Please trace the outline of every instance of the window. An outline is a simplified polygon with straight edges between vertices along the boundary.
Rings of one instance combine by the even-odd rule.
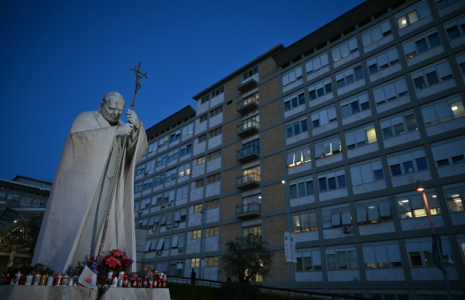
[[[282,75],[282,77],[283,87],[284,87],[302,78],[302,66],[300,66]]]
[[[191,258],[190,261],[190,268],[199,268],[200,264],[200,258]]]
[[[259,235],[261,238],[262,233],[262,229],[261,225],[257,225],[257,226],[248,227],[244,227],[243,230],[243,237],[245,238],[250,235],[255,236]]]
[[[312,114],[311,117],[313,128],[314,129],[319,128],[317,127],[323,126],[330,123],[330,122],[337,121],[336,110],[335,106],[331,106],[331,107],[325,109],[318,112]]]
[[[406,246],[411,266],[414,267],[435,267],[433,256],[432,245],[431,238],[418,238],[416,239],[410,239],[406,240]],[[454,259],[452,255],[452,251],[449,240],[446,236],[441,237],[442,252],[442,262],[444,266],[454,265]]]
[[[163,197],[162,194],[158,194],[158,195],[152,197],[152,205],[155,206],[161,206]]]
[[[206,157],[204,156],[202,156],[196,159],[196,165],[200,165],[205,163],[206,159]]]
[[[422,148],[421,150],[410,151],[399,155],[388,157],[388,163],[391,173],[392,177],[413,173],[425,170],[429,169],[428,168],[425,152]]]
[[[201,104],[203,104],[209,101],[209,95],[207,95],[201,98]]]
[[[329,54],[325,53],[323,54],[311,59],[312,60],[307,61],[306,66],[305,64],[306,68],[307,75],[309,75],[319,70],[324,67],[329,65],[328,55]]]
[[[193,127],[194,125],[192,121],[191,123],[187,124],[188,125],[183,126],[182,131],[182,137],[184,137],[193,133]]]
[[[391,26],[389,20],[387,20],[379,24],[378,24],[370,28],[362,33],[362,42],[364,47],[366,47],[392,34]]]
[[[175,168],[172,169],[167,171],[166,174],[166,182],[169,182],[173,180],[176,180],[177,176],[177,169]]]
[[[291,181],[289,185],[291,199],[294,199],[312,195],[314,194],[313,178],[309,177]]]
[[[213,160],[221,157],[221,149],[214,151],[208,154],[207,157],[208,155],[208,160],[211,161]]]
[[[219,173],[209,176],[206,177],[206,183],[207,185],[212,184],[218,182],[222,181],[221,180],[221,173]]]
[[[220,106],[210,111],[210,118],[215,116],[223,112],[223,106]]]
[[[450,22],[444,24],[446,31],[450,41],[457,39],[465,34],[465,15],[461,15],[456,19]]]
[[[461,71],[462,74],[465,75],[465,53],[463,53],[461,54],[456,56],[457,62]]]
[[[295,215],[292,216],[293,233],[299,233],[318,230],[317,219],[317,214],[314,212],[311,212],[307,213],[302,213]]]
[[[302,118],[304,119],[297,120],[292,123],[288,124],[287,123],[286,130],[287,134],[287,138],[289,138],[308,131],[308,127],[307,120],[306,118]]]
[[[192,145],[190,142],[189,144],[183,145],[181,148],[181,157],[186,155],[192,153]]]
[[[299,253],[296,253],[296,261],[297,259],[296,268],[296,272],[305,271],[320,271],[321,269],[321,255],[319,250],[314,250],[312,251],[307,251]]]
[[[415,56],[425,52],[442,44],[436,29],[428,32],[420,35],[404,43],[403,44],[404,52],[407,59],[409,59]]]
[[[255,103],[258,105],[259,94],[260,93],[256,92],[252,94],[252,95],[244,97],[238,104],[238,109],[249,105],[250,104]]]
[[[202,235],[201,232],[200,228],[199,230],[193,230],[192,233],[192,240],[196,239],[200,239]]]
[[[205,202],[206,208],[207,210],[216,209],[214,208],[219,208],[220,203],[219,200],[220,199],[214,199],[216,200],[212,200]]]
[[[157,147],[158,145],[156,141],[154,142],[153,142],[150,144],[149,145],[148,153],[156,152],[157,151]]]
[[[156,176],[155,177],[155,184],[153,185],[157,186],[162,185],[164,183],[165,179],[165,174],[160,174]]]
[[[408,94],[408,90],[406,81],[404,77],[398,78],[380,86],[378,86],[373,89],[374,97],[376,105],[380,105],[392,100],[400,98]]]
[[[255,67],[251,69],[244,73],[243,74],[243,81],[244,81],[256,74],[258,74],[258,66],[255,66]]]
[[[199,118],[199,123],[202,123],[208,120],[208,114],[203,114],[205,115],[201,115]]]
[[[323,80],[309,86],[308,89],[310,100],[311,101],[321,97],[330,93],[332,93],[333,89],[332,88],[332,82],[330,77],[328,78]]]
[[[261,181],[261,173],[260,166],[256,166],[251,168],[242,170],[242,178],[241,176],[242,183],[244,183],[254,181]]]
[[[355,37],[331,49],[332,51],[333,61],[336,62],[348,56],[353,53],[358,52],[358,47],[356,37]]]
[[[143,189],[144,191],[148,189],[151,189],[152,188],[153,180],[152,178],[145,180],[143,185]]]
[[[459,118],[465,116],[465,112],[464,108],[463,101],[459,95],[455,95],[435,102],[433,104],[420,107],[422,111],[424,121],[426,126],[430,126],[449,121],[453,119]]]
[[[202,178],[203,179],[196,180],[195,182],[195,186],[196,190],[198,188],[200,188],[204,186],[204,179]]]
[[[399,58],[398,53],[396,48],[394,48],[390,50],[383,53],[379,54],[375,57],[367,60],[367,63],[370,75],[372,75],[380,71],[382,71],[398,63],[399,63]]]
[[[258,139],[251,141],[243,144],[242,147],[241,151],[241,155],[244,156],[255,152],[258,153],[260,152],[260,140]]]
[[[445,198],[448,204],[449,210],[452,213],[463,212],[464,210],[464,203],[465,187],[463,186],[458,186],[460,187],[456,187],[444,188],[444,190]]]
[[[165,153],[164,155],[157,157],[157,167],[161,166],[166,164],[166,161],[167,157]]]
[[[179,140],[181,137],[181,130],[178,130],[172,133],[171,134],[170,138],[170,142],[173,142]]]
[[[414,85],[417,91],[434,85],[438,83],[446,81],[453,78],[452,72],[450,64],[446,59],[442,61],[437,63],[433,65],[430,65],[412,74],[412,78],[414,83]]]
[[[222,134],[222,127],[219,127],[213,130],[208,133],[210,139],[219,135]]]
[[[349,206],[342,206],[344,207],[340,207],[328,208],[322,209],[323,227],[325,229],[333,228],[338,227],[349,225],[352,225],[352,217],[351,215]]]
[[[377,223],[382,220],[392,220],[392,214],[389,199],[383,200],[371,200],[367,202],[361,203],[356,204],[357,216],[357,224],[366,224]]]
[[[357,254],[355,248],[340,248],[333,250],[326,250],[326,255],[328,270],[337,270],[354,269],[358,269],[358,265]]]
[[[381,129],[385,140],[397,136],[402,135],[406,133],[418,130],[415,114],[412,112],[404,112],[406,113],[385,119],[380,121]]]
[[[360,95],[359,95],[350,99],[342,101],[340,103],[342,114],[342,118],[346,118],[350,116],[358,113],[365,110],[369,109],[370,107],[368,95],[369,94],[365,93]]]
[[[285,111],[288,111],[298,107],[302,105],[305,105],[305,97],[303,91],[301,91],[284,99]]]
[[[350,170],[352,181],[353,186],[369,183],[379,180],[384,180],[384,175],[381,160],[377,160],[369,162],[365,162],[361,164],[355,165],[350,165]]]
[[[422,195],[422,193],[418,192],[414,192],[404,195],[400,195],[396,196],[396,202],[397,200],[399,214],[401,219],[406,219],[423,217],[427,216]],[[431,214],[432,215],[436,215],[441,213],[439,203],[437,199],[436,193],[434,191],[426,192],[426,195]]]
[[[431,12],[429,7],[426,1],[422,1],[415,6],[412,6],[400,13],[395,16],[396,21],[399,29],[402,29],[415,23],[419,20],[431,15]]]
[[[359,64],[358,66],[352,67],[336,74],[336,80],[338,89],[351,84],[355,82],[364,78],[364,76],[362,68]]]
[[[310,154],[310,146],[306,145],[308,146],[301,147],[296,149],[294,149],[287,151],[287,164],[289,168],[291,168],[311,161]]]
[[[145,172],[145,165],[139,165],[138,167],[137,165],[136,172],[136,176],[141,175],[143,175]]]
[[[162,146],[166,146],[169,140],[169,137],[167,136],[163,136],[165,137],[160,138],[159,142],[159,146],[162,147]]]
[[[218,266],[218,256],[213,256],[215,257],[206,257],[205,260],[205,266],[208,267],[214,267]]]
[[[178,171],[178,177],[181,177],[189,175],[191,172],[191,164],[189,163],[186,164],[181,166],[179,166]]]
[[[156,161],[154,160],[156,159],[151,159],[153,160],[148,161],[146,167],[146,172],[154,170]]]
[[[326,157],[341,152],[341,143],[338,135],[327,140],[315,142],[315,157],[316,159]]]
[[[438,10],[439,10],[443,9],[455,3],[461,1],[459,0],[435,0]]]
[[[217,96],[223,93],[224,91],[224,87],[222,86],[211,93],[211,97],[212,99]]]
[[[340,170],[336,172],[331,172],[327,174],[322,175],[318,175],[318,179],[319,183],[320,193],[343,188],[346,188],[346,181],[345,174],[344,170]]]
[[[202,134],[204,135],[200,135],[198,138],[198,142],[199,144],[205,142],[206,140],[206,134]]]
[[[194,205],[194,213],[200,213],[203,205],[201,202],[200,204],[198,204]]]
[[[432,150],[434,158],[438,167],[465,162],[465,139],[459,139],[461,140],[450,141],[440,144],[432,144]]]
[[[369,125],[362,128],[357,129],[354,131],[346,133],[345,136],[347,145],[347,149],[350,150],[370,144],[377,142],[377,139],[375,130],[374,125]]]
[[[259,115],[256,115],[252,117],[244,120],[242,122],[238,127],[238,132],[246,131],[247,129],[255,127],[256,129],[260,128],[259,119]]]
[[[397,244],[390,244],[388,245],[379,245],[367,246],[363,245],[363,253],[365,265],[365,269],[386,268],[391,268],[402,267],[402,262],[399,247]]]
[[[183,185],[185,186],[178,187],[176,190],[176,200],[188,199],[188,185]]]
[[[138,193],[142,191],[142,183],[139,183],[135,185],[134,189],[134,193]]]
[[[179,149],[175,149],[168,152],[168,162],[170,162],[178,159],[179,153]]]
[[[219,227],[217,226],[215,227],[206,228],[206,237],[211,237],[220,235],[219,234]]]

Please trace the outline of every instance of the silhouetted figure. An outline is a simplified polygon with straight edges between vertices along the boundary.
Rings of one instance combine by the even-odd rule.
[[[191,284],[195,285],[196,283],[196,273],[194,269],[192,269],[191,276]]]

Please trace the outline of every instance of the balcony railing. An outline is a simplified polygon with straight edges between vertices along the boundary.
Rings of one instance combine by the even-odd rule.
[[[241,162],[245,162],[259,157],[260,151],[260,150],[259,146],[254,145],[250,145],[241,149],[236,152],[236,159]]]
[[[261,204],[259,203],[249,203],[244,205],[236,206],[236,217],[243,218],[253,217],[256,216],[260,216],[261,212]]]
[[[240,101],[237,105],[237,112],[241,113],[242,114],[246,113],[258,107],[258,98],[254,97],[250,97]]]
[[[239,135],[241,137],[245,137],[249,135],[253,134],[259,131],[260,125],[258,121],[254,120],[248,120],[237,126],[237,135]]]
[[[236,187],[240,189],[246,189],[257,186],[260,184],[261,177],[259,173],[254,173],[256,172],[237,177],[236,182]]]

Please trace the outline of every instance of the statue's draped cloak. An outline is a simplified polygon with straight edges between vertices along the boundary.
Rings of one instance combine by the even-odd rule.
[[[59,272],[65,272],[70,265],[74,266],[86,260],[87,256],[92,255],[96,256],[99,250],[103,225],[110,198],[113,199],[109,217],[109,222],[103,250],[104,254],[113,249],[120,249],[126,253],[135,260],[136,256],[134,214],[134,167],[147,149],[147,143],[145,131],[142,124],[137,133],[127,137],[127,150],[121,153],[123,137],[116,137],[117,126],[111,126],[99,111],[83,112],[74,121],[69,132],[56,173],[40,232],[33,259],[33,263],[43,263],[48,267]],[[116,177],[120,155],[122,166],[118,177]],[[113,197],[110,197],[115,180],[117,184]],[[134,263],[132,272],[136,270]]]

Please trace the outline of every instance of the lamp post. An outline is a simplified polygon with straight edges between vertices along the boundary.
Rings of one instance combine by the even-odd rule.
[[[206,251],[205,247],[206,243],[205,244],[206,238],[206,216],[207,214],[206,205],[207,204],[203,203],[200,213],[202,214],[203,220],[202,239],[202,251],[201,270],[200,278],[203,279],[204,279],[204,275],[205,259],[205,251]]]
[[[418,179],[417,184],[417,191],[422,193],[423,200],[426,212],[431,226],[432,232],[432,243],[433,259],[435,264],[438,268],[442,270],[447,290],[449,300],[452,300],[448,277],[447,272],[444,267],[442,261],[442,253],[441,240],[440,235],[436,234],[430,210],[425,191],[425,188],[422,181]]]

